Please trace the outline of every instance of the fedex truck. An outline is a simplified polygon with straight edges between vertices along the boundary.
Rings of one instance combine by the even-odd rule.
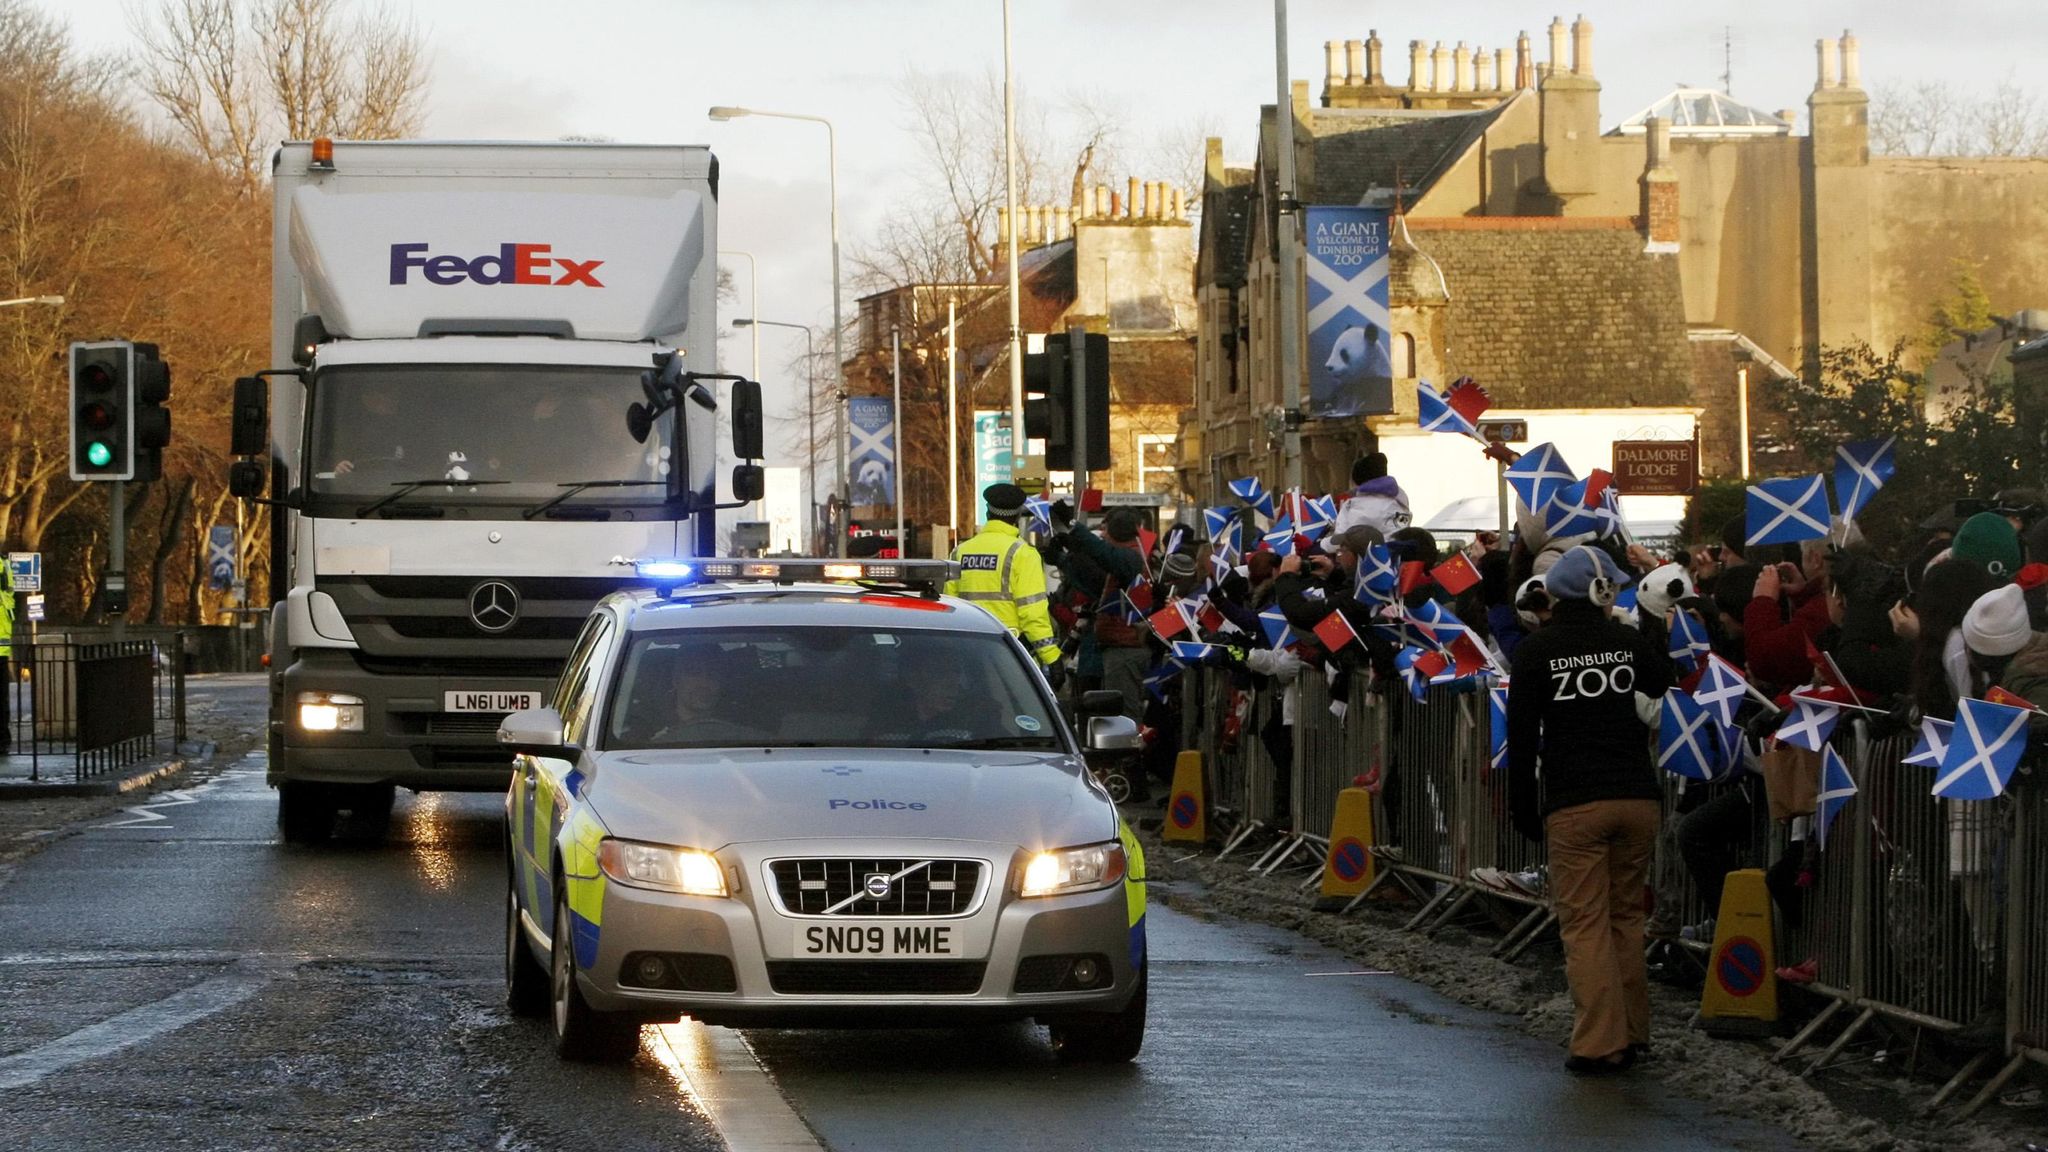
[[[268,506],[272,526],[269,769],[287,842],[324,840],[345,813],[356,829],[382,834],[396,790],[502,790],[512,765],[494,737],[504,714],[542,703],[597,599],[633,580],[633,558],[706,556],[713,550],[715,509],[759,497],[760,388],[715,372],[717,162],[705,148],[566,143],[318,142],[285,144],[274,157],[272,369],[236,383],[231,490]],[[731,405],[735,469],[722,506],[715,428],[720,405]]]

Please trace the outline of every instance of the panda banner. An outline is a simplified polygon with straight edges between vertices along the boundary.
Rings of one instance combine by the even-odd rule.
[[[856,396],[848,398],[849,464],[851,471],[850,503],[856,517],[876,517],[893,510],[895,500],[896,434],[893,403],[889,397]]]
[[[1389,317],[1389,266],[1388,213],[1382,209],[1347,207],[1308,207],[1305,216],[1308,363],[1305,367],[1309,383],[1308,415],[1319,419],[1392,413],[1393,337]]]

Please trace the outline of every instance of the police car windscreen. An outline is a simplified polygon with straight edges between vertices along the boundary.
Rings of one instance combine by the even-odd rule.
[[[394,485],[435,478],[447,481],[409,496],[408,503],[460,501],[527,505],[557,495],[565,483],[665,480],[674,464],[668,421],[660,421],[642,444],[628,430],[627,407],[642,397],[638,370],[627,368],[439,364],[399,366],[345,366],[322,370],[312,388],[308,472],[311,495],[370,499],[389,495]],[[590,491],[576,497],[579,504],[653,505],[664,500],[665,486],[657,484]],[[463,481],[491,481],[465,490]]]
[[[611,749],[734,747],[885,747],[1060,750],[1055,720],[1030,668],[1002,637],[938,631],[813,626],[699,629],[640,633],[626,654],[611,699],[604,744]]]

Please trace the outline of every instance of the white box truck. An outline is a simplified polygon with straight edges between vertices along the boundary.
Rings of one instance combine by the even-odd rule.
[[[346,811],[356,827],[381,835],[395,790],[495,790],[506,786],[512,759],[495,742],[503,715],[544,701],[598,598],[634,580],[628,559],[712,554],[718,491],[717,406],[732,404],[735,458],[760,455],[759,385],[715,374],[717,163],[706,148],[565,143],[315,142],[285,144],[274,157],[272,369],[235,385],[233,492],[269,505],[272,529],[269,772],[287,842],[320,841]],[[733,471],[730,506],[759,496],[760,469],[747,462]]]

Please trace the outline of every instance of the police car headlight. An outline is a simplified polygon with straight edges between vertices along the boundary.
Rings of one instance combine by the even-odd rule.
[[[360,732],[364,730],[364,701],[358,697],[341,693],[301,692],[297,698],[299,727],[305,731],[333,731]]]
[[[680,848],[607,838],[600,842],[599,865],[608,878],[626,885],[699,896],[726,897],[728,893],[722,866],[709,852],[691,848]]]
[[[1035,897],[1095,890],[1108,887],[1123,880],[1126,870],[1125,854],[1121,843],[1112,841],[1100,844],[1036,853],[1025,864],[1019,880],[1019,894],[1024,897]]]

